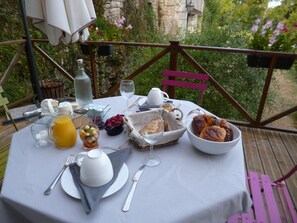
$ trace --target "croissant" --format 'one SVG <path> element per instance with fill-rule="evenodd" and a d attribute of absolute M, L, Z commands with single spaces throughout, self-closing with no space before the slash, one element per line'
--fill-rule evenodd
<path fill-rule="evenodd" d="M 205 114 L 201 115 L 198 115 L 194 117 L 193 116 L 192 124 L 192 128 L 195 135 L 203 139 L 204 139 L 217 142 L 221 142 L 232 141 L 233 139 L 233 133 L 232 129 L 230 125 L 226 120 L 217 118 L 211 115 Z"/>

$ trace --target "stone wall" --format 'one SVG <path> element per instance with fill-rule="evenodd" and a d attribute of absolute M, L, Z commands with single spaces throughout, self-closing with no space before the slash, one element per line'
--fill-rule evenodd
<path fill-rule="evenodd" d="M 156 24 L 160 31 L 166 35 L 174 35 L 188 31 L 191 32 L 201 29 L 201 25 L 203 9 L 204 5 L 204 0 L 148 0 L 148 4 L 151 4 L 156 16 Z M 105 9 L 105 16 L 111 20 L 116 20 L 120 18 L 122 8 L 125 0 L 111 0 L 106 4 Z M 190 11 L 186 6 L 187 6 L 186 2 L 193 4 L 194 8 Z M 136 5 L 140 3 L 139 0 L 135 0 Z"/>

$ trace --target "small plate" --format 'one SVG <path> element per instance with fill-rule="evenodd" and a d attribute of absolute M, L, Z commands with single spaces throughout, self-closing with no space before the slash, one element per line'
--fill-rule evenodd
<path fill-rule="evenodd" d="M 117 179 L 114 182 L 105 193 L 102 197 L 103 198 L 107 197 L 115 193 L 123 187 L 127 181 L 127 180 L 129 176 L 129 170 L 125 162 L 119 172 Z M 70 171 L 69 167 L 67 167 L 63 174 L 61 178 L 61 184 L 64 191 L 69 195 L 77 199 L 81 199 L 80 195 L 77 189 L 73 180 L 72 175 Z"/>

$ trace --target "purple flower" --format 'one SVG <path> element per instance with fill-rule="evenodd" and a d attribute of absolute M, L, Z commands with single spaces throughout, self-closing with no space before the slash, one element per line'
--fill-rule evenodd
<path fill-rule="evenodd" d="M 128 29 L 132 29 L 132 25 L 130 24 L 125 28 Z"/>
<path fill-rule="evenodd" d="M 270 45 L 271 44 L 274 44 L 276 42 L 276 38 L 275 37 L 271 37 L 269 40 Z"/>
<path fill-rule="evenodd" d="M 283 30 L 285 26 L 283 23 L 279 22 L 277 25 L 276 29 L 281 30 Z"/>
<path fill-rule="evenodd" d="M 123 28 L 122 24 L 117 22 L 116 20 L 115 25 L 119 28 Z"/>
<path fill-rule="evenodd" d="M 120 17 L 122 18 L 118 20 L 118 22 L 119 24 L 124 25 L 125 21 L 126 21 L 125 17 Z"/>
<path fill-rule="evenodd" d="M 264 30 L 268 29 L 272 27 L 272 20 L 268 20 L 265 25 L 262 26 L 262 30 Z"/>
<path fill-rule="evenodd" d="M 255 24 L 258 25 L 261 21 L 260 17 L 259 19 L 258 17 L 255 21 Z"/>
<path fill-rule="evenodd" d="M 277 36 L 280 34 L 280 30 L 279 29 L 275 29 L 273 33 L 276 37 Z"/>
<path fill-rule="evenodd" d="M 119 28 L 123 28 L 123 26 L 126 20 L 125 17 L 121 17 L 120 19 L 115 21 L 115 25 Z"/>
<path fill-rule="evenodd" d="M 253 33 L 257 32 L 258 28 L 259 28 L 258 25 L 253 25 L 251 30 L 252 30 Z"/>
<path fill-rule="evenodd" d="M 262 30 L 261 35 L 264 37 L 266 33 L 266 30 Z"/>

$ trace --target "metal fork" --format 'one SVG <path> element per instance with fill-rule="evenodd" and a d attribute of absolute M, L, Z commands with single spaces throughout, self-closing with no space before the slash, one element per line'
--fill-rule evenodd
<path fill-rule="evenodd" d="M 62 175 L 65 170 L 70 164 L 75 162 L 75 155 L 71 154 L 72 155 L 69 155 L 62 169 L 51 184 L 50 185 L 44 192 L 45 195 L 49 195 L 52 191 L 58 182 Z"/>

